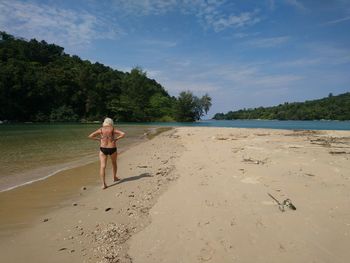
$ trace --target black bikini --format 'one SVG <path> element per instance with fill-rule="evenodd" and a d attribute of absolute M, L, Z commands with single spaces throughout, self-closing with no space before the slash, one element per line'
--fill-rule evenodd
<path fill-rule="evenodd" d="M 101 152 L 105 155 L 111 155 L 117 151 L 117 148 L 116 147 L 112 148 L 108 148 L 100 147 Z"/>
<path fill-rule="evenodd" d="M 117 151 L 117 147 L 111 148 L 100 147 L 100 151 L 105 155 L 111 155 Z M 105 139 L 106 138 L 112 140 L 110 141 L 115 141 L 114 134 L 114 129 L 113 127 L 112 134 L 111 136 L 106 135 L 104 136 L 102 132 L 102 128 L 100 129 L 101 133 L 101 139 Z"/>

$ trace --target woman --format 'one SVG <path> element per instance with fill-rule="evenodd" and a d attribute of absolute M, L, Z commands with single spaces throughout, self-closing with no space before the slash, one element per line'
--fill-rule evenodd
<path fill-rule="evenodd" d="M 103 127 L 90 134 L 88 137 L 91 139 L 100 141 L 100 150 L 99 154 L 100 162 L 100 175 L 102 182 L 102 189 L 106 189 L 107 187 L 105 180 L 105 170 L 107 162 L 108 155 L 110 155 L 112 162 L 113 171 L 113 175 L 114 183 L 120 179 L 117 176 L 117 148 L 116 141 L 124 137 L 125 133 L 114 128 L 113 125 L 113 120 L 109 118 L 105 118 L 103 123 Z"/>

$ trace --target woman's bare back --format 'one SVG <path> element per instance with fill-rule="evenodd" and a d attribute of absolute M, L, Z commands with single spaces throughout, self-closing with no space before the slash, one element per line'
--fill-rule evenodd
<path fill-rule="evenodd" d="M 109 148 L 115 148 L 116 146 L 116 136 L 114 127 L 107 126 L 109 127 L 104 127 L 100 128 L 100 133 L 101 131 L 100 138 L 100 147 Z"/>

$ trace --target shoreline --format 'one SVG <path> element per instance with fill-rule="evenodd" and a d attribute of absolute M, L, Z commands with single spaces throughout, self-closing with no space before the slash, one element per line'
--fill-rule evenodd
<path fill-rule="evenodd" d="M 22 231 L 5 236 L 0 236 L 0 251 L 4 259 L 13 262 L 23 262 L 28 255 L 39 262 L 46 258 L 50 258 L 50 262 L 60 262 L 64 261 L 81 262 L 85 250 L 80 241 L 87 246 L 101 234 L 93 229 L 98 225 L 102 227 L 111 227 L 111 218 L 118 217 L 118 226 L 129 233 L 136 231 L 146 225 L 147 219 L 140 221 L 138 217 L 147 218 L 149 210 L 161 193 L 165 191 L 167 184 L 176 179 L 172 176 L 172 151 L 165 155 L 155 157 L 147 154 L 146 149 L 153 148 L 154 140 L 162 140 L 166 142 L 169 135 L 175 131 L 171 130 L 162 133 L 150 140 L 141 143 L 129 149 L 121 156 L 118 163 L 120 167 L 118 173 L 127 177 L 116 183 L 111 183 L 109 178 L 110 168 L 107 174 L 107 178 L 109 186 L 106 190 L 101 190 L 99 185 L 93 185 L 84 190 L 80 189 L 63 204 L 40 216 L 33 224 Z M 51 248 L 38 255 L 35 251 L 38 246 L 45 248 L 49 242 Z M 13 242 L 21 248 L 22 256 L 12 252 Z M 76 253 L 79 249 L 75 248 L 73 253 L 65 246 L 71 247 L 69 243 L 75 241 L 75 246 L 80 248 L 79 255 Z M 104 259 L 92 248 L 89 252 L 91 257 Z M 95 167 L 93 171 L 91 166 L 82 172 L 95 173 L 99 170 Z M 134 204 L 131 204 L 140 194 L 141 190 L 145 196 Z M 76 237 L 74 232 L 79 230 L 83 227 L 85 229 L 84 234 L 79 233 Z M 145 160 L 145 155 L 152 159 L 152 164 Z M 174 144 L 161 144 L 164 149 Z M 100 219 L 90 218 L 92 212 Z M 126 159 L 133 162 L 132 166 L 126 163 Z M 114 225 L 113 231 L 118 231 Z M 28 237 L 32 243 L 27 243 Z M 61 248 L 63 253 L 57 253 Z M 141 148 L 142 155 L 138 156 Z M 138 206 L 142 201 L 143 207 Z M 51 246 L 56 246 L 53 251 Z M 120 220 L 124 223 L 120 226 Z M 116 204 L 114 200 L 119 200 Z"/>
<path fill-rule="evenodd" d="M 8 261 L 19 262 L 29 256 L 38 261 L 60 262 L 64 261 L 79 262 L 172 262 L 179 260 L 186 262 L 231 262 L 234 257 L 241 262 L 251 262 L 251 252 L 268 259 L 277 258 L 271 262 L 319 261 L 324 258 L 323 262 L 340 262 L 349 255 L 345 249 L 350 243 L 350 239 L 340 233 L 349 233 L 346 223 L 350 218 L 342 212 L 350 198 L 346 190 L 350 186 L 349 179 L 350 133 L 346 131 L 303 131 L 264 129 L 180 127 L 161 134 L 130 149 L 119 159 L 121 181 L 102 191 L 96 186 L 77 192 L 70 202 L 46 215 L 32 227 L 23 232 L 8 239 L 9 244 L 0 245 Z M 266 193 L 270 193 L 279 200 L 290 198 L 298 210 L 282 212 Z M 342 242 L 336 248 L 327 243 L 335 237 Z M 13 243 L 24 255 L 13 255 Z M 35 255 L 36 247 L 43 248 L 43 254 Z M 332 253 L 327 255 L 319 246 L 325 247 Z M 300 236 L 290 235 L 294 231 Z M 25 240 L 31 240 L 32 244 L 28 244 Z"/>
<path fill-rule="evenodd" d="M 81 163 L 80 163 L 73 165 L 72 163 L 68 163 L 60 164 L 59 167 L 64 166 L 63 168 L 57 168 L 59 169 L 52 172 L 45 176 L 28 181 L 12 186 L 8 187 L 9 188 L 0 189 L 0 194 L 4 192 L 5 192 L 17 189 L 17 188 L 24 187 L 29 185 L 40 181 L 45 180 L 53 176 L 57 175 L 62 172 L 73 169 L 90 164 L 96 161 L 97 160 L 92 160 Z M 31 173 L 36 173 L 38 170 L 39 169 L 31 171 Z M 89 157 L 92 158 L 92 157 L 93 156 Z M 94 159 L 96 159 L 95 156 Z M 47 167 L 50 168 L 52 167 Z"/>
<path fill-rule="evenodd" d="M 0 208 L 0 235 L 11 235 L 11 233 L 18 233 L 27 228 L 32 226 L 38 219 L 54 209 L 67 205 L 76 195 L 78 190 L 83 187 L 88 188 L 95 187 L 100 184 L 100 179 L 98 175 L 98 171 L 99 163 L 97 153 L 93 160 L 85 163 L 80 163 L 74 166 L 67 166 L 44 177 L 28 182 L 0 191 L 0 201 L 2 205 Z M 119 159 L 126 152 L 134 147 L 147 141 L 170 128 L 150 127 L 138 139 L 132 138 L 129 143 L 122 142 L 122 149 L 119 153 Z M 111 173 L 111 168 L 109 164 L 106 170 L 106 174 Z M 16 212 L 12 213 L 13 208 Z M 17 224 L 20 228 L 16 229 Z"/>
<path fill-rule="evenodd" d="M 68 148 L 68 158 L 63 158 L 61 152 L 57 154 L 52 151 L 48 151 L 49 161 L 38 154 L 33 154 L 37 157 L 29 160 L 31 164 L 27 166 L 24 161 L 28 154 L 13 152 L 9 152 L 10 156 L 14 156 L 14 160 L 7 158 L 3 159 L 1 164 L 3 165 L 0 178 L 0 193 L 13 190 L 17 188 L 29 185 L 38 181 L 44 180 L 52 176 L 56 175 L 65 170 L 72 169 L 95 162 L 99 149 L 94 143 L 85 138 L 79 138 L 84 143 L 83 148 L 81 151 L 76 150 L 78 146 L 76 142 L 73 147 Z M 157 134 L 158 130 L 163 131 L 164 127 L 137 126 L 133 127 L 127 126 L 120 126 L 130 132 L 128 137 L 120 142 L 119 141 L 119 146 L 124 151 L 148 138 L 147 134 Z M 8 133 L 3 134 L 8 141 L 13 142 L 13 135 Z M 53 130 L 51 126 L 47 132 L 54 137 L 58 135 L 53 133 Z M 0 143 L 0 145 L 4 147 L 4 149 L 11 146 L 11 143 L 4 144 L 4 142 Z M 29 146 L 33 146 L 36 151 L 40 152 L 35 144 Z M 76 133 L 75 127 L 73 125 L 71 133 Z M 72 156 L 69 150 L 72 150 L 76 154 Z M 44 129 L 42 135 L 43 137 L 47 136 Z M 34 137 L 29 135 L 28 140 L 32 140 Z M 58 145 L 62 142 L 57 139 L 56 143 Z M 44 146 L 47 141 L 41 141 Z M 65 130 L 65 136 L 69 131 L 70 130 Z M 83 129 L 83 132 L 88 133 L 89 131 Z M 31 151 L 30 147 L 27 152 Z M 72 140 L 71 136 L 68 140 Z M 16 161 L 19 160 L 19 165 Z"/>

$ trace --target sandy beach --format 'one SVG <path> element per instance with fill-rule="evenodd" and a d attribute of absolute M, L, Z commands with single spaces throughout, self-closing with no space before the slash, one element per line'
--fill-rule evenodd
<path fill-rule="evenodd" d="M 136 263 L 211 262 L 348 262 L 350 255 L 350 145 L 350 131 L 303 131 L 258 129 L 180 127 L 163 133 L 150 140 L 134 146 L 121 155 L 118 162 L 118 173 L 122 180 L 113 185 L 110 170 L 107 174 L 110 187 L 103 191 L 98 186 L 77 187 L 77 193 L 62 205 L 37 219 L 34 224 L 20 231 L 14 231 L 0 237 L 1 262 L 132 262 Z M 93 175 L 99 168 L 91 165 L 81 169 L 78 173 Z"/>

